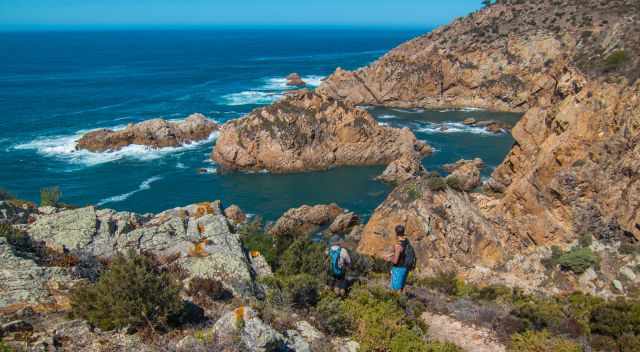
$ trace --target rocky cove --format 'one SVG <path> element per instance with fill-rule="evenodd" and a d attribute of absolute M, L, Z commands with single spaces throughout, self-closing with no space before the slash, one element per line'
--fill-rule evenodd
<path fill-rule="evenodd" d="M 41 208 L 5 194 L 2 205 L 3 306 L 3 333 L 18 346 L 25 333 L 40 350 L 55 346 L 95 350 L 94 342 L 105 337 L 113 351 L 168 346 L 169 350 L 248 349 L 258 351 L 276 350 L 453 351 L 633 351 L 639 347 L 640 217 L 638 210 L 638 40 L 633 34 L 638 28 L 638 4 L 630 1 L 596 2 L 563 1 L 531 4 L 519 1 L 502 1 L 397 47 L 369 66 L 353 71 L 338 69 L 314 91 L 297 91 L 222 126 L 211 158 L 226 172 L 265 170 L 286 173 L 378 165 L 375 174 L 391 188 L 368 217 L 329 201 L 279 212 L 273 225 L 246 218 L 239 206 L 224 208 L 220 202 L 206 202 L 147 215 L 90 207 L 73 208 L 49 199 Z M 147 261 L 147 271 L 160 278 L 177 277 L 179 298 L 203 309 L 196 324 L 180 320 L 178 330 L 167 329 L 170 314 L 184 313 L 177 308 L 146 322 L 148 335 L 141 334 L 146 321 L 123 324 L 97 308 L 80 304 L 77 291 L 95 298 L 102 282 L 125 266 Z M 353 290 L 343 301 L 324 291 L 322 259 L 328 236 L 340 234 L 356 258 Z M 395 242 L 394 226 L 404 224 L 419 260 L 406 295 L 389 294 L 384 287 L 388 268 L 380 260 Z M 471 131 L 486 138 L 486 148 L 503 136 L 510 152 L 495 163 L 476 149 L 441 163 L 429 161 L 449 151 L 437 141 L 448 134 L 469 149 Z M 465 107 L 506 111 L 525 115 L 503 115 L 514 123 L 511 139 L 503 125 L 472 115 L 438 121 L 436 112 Z M 131 249 L 152 259 L 119 259 L 118 254 Z M 72 310 L 78 319 L 67 321 L 59 314 Z M 82 290 L 82 284 L 105 276 Z M 415 128 L 394 128 L 403 122 Z"/>

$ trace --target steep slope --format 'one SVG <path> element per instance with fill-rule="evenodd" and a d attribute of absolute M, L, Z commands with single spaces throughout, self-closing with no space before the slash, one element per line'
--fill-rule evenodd
<path fill-rule="evenodd" d="M 640 239 L 640 146 L 640 90 L 639 71 L 640 38 L 636 34 L 640 28 L 640 4 L 636 1 L 580 1 L 572 0 L 529 2 L 503 1 L 400 46 L 369 66 L 354 72 L 338 70 L 317 91 L 352 103 L 405 107 L 471 107 L 526 112 L 512 132 L 516 141 L 511 151 L 486 184 L 491 196 L 461 197 L 450 192 L 432 195 L 430 191 L 416 192 L 416 188 L 398 188 L 377 210 L 364 230 L 359 250 L 378 255 L 393 242 L 391 219 L 409 222 L 414 231 L 413 238 L 420 243 L 423 268 L 454 267 L 471 272 L 476 263 L 494 268 L 511 266 L 509 275 L 524 277 L 534 272 L 539 273 L 532 286 L 546 285 L 540 264 L 523 268 L 528 257 L 544 257 L 552 244 L 567 247 L 585 234 L 608 243 L 635 242 Z M 404 193 L 413 195 L 412 201 L 398 202 Z"/>

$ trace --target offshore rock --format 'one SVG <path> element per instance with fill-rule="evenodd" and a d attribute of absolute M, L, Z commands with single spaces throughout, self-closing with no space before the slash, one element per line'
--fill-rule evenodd
<path fill-rule="evenodd" d="M 450 173 L 449 177 L 455 177 L 459 181 L 460 189 L 464 191 L 470 191 L 481 185 L 481 169 L 484 168 L 484 163 L 481 159 L 477 158 L 473 160 L 460 160 L 453 164 L 447 164 L 443 166 L 444 170 Z"/>
<path fill-rule="evenodd" d="M 306 86 L 306 82 L 303 81 L 298 73 L 291 73 L 286 77 L 288 86 L 298 87 L 302 87 Z"/>
<path fill-rule="evenodd" d="M 377 176 L 376 179 L 387 183 L 395 183 L 399 184 L 408 180 L 416 178 L 426 173 L 426 171 L 421 162 L 421 158 L 413 154 L 405 154 L 396 160 L 395 160 L 388 165 L 381 175 Z"/>
<path fill-rule="evenodd" d="M 218 130 L 218 125 L 201 114 L 197 113 L 190 115 L 184 122 L 173 122 L 161 119 L 154 119 L 135 124 L 131 124 L 125 129 L 116 131 L 108 129 L 103 129 L 87 133 L 78 140 L 76 150 L 86 150 L 94 152 L 112 151 L 116 151 L 130 145 L 142 145 L 154 148 L 176 147 L 178 146 L 208 139 L 214 131 Z"/>
<path fill-rule="evenodd" d="M 265 170 L 276 173 L 297 172 L 328 169 L 332 167 L 346 165 L 385 165 L 406 154 L 422 156 L 431 153 L 431 148 L 416 139 L 413 133 L 407 129 L 399 129 L 381 126 L 367 111 L 309 91 L 298 91 L 290 94 L 270 106 L 259 108 L 242 118 L 228 122 L 222 126 L 212 157 L 224 170 L 260 171 Z"/>

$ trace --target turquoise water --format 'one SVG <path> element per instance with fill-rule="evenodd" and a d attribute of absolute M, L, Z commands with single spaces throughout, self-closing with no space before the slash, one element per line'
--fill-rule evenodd
<path fill-rule="evenodd" d="M 0 33 L 0 46 L 9 54 L 0 57 L 0 186 L 25 199 L 38 200 L 40 187 L 60 185 L 64 202 L 80 205 L 95 204 L 120 210 L 153 212 L 198 201 L 220 199 L 226 204 L 236 203 L 248 212 L 273 219 L 289 208 L 301 205 L 333 202 L 367 216 L 391 190 L 385 185 L 372 180 L 383 167 L 339 168 L 324 172 L 284 175 L 256 174 L 197 174 L 200 168 L 217 169 L 208 159 L 216 138 L 194 145 L 157 151 L 134 146 L 117 153 L 74 152 L 74 141 L 86 130 L 105 127 L 113 128 L 155 117 L 182 119 L 194 112 L 200 112 L 220 122 L 239 117 L 257 107 L 275 101 L 285 92 L 284 77 L 291 72 L 297 72 L 314 87 L 337 67 L 352 69 L 365 65 L 400 43 L 421 33 L 412 31 L 367 30 L 233 30 L 197 31 L 77 32 Z M 429 169 L 437 169 L 444 163 L 463 158 L 482 157 L 490 167 L 496 167 L 514 142 L 508 134 L 493 135 L 457 124 L 465 118 L 517 120 L 518 115 L 469 110 L 459 111 L 397 110 L 376 108 L 370 110 L 384 124 L 407 126 L 438 150 L 433 156 L 423 161 Z M 444 124 L 450 127 L 445 133 L 438 129 Z"/>

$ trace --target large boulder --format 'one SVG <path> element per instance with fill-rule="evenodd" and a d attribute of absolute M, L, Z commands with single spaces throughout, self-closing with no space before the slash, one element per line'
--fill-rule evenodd
<path fill-rule="evenodd" d="M 224 209 L 224 214 L 232 223 L 237 224 L 235 225 L 244 223 L 247 219 L 246 215 L 239 206 L 235 205 L 232 205 Z"/>
<path fill-rule="evenodd" d="M 100 210 L 90 207 L 64 211 L 41 217 L 27 229 L 33 239 L 45 242 L 48 246 L 62 250 L 72 250 L 101 257 L 107 257 L 132 249 L 138 251 L 147 251 L 166 258 L 175 258 L 191 276 L 214 278 L 219 280 L 236 295 L 249 296 L 254 294 L 254 286 L 251 265 L 243 248 L 238 234 L 232 233 L 220 207 L 220 201 L 195 204 L 165 211 L 155 215 L 142 215 L 126 212 L 117 212 L 108 209 Z"/>
<path fill-rule="evenodd" d="M 376 178 L 378 180 L 389 183 L 401 183 L 414 178 L 418 177 L 426 172 L 425 168 L 422 166 L 421 159 L 414 154 L 404 154 L 399 158 L 390 163 L 386 168 L 383 173 Z"/>
<path fill-rule="evenodd" d="M 276 236 L 283 235 L 292 235 L 305 236 L 310 235 L 319 230 L 321 226 L 329 225 L 340 215 L 345 211 L 336 204 L 330 204 L 328 205 L 318 205 L 312 206 L 304 205 L 298 208 L 291 209 L 284 213 L 269 230 L 269 233 Z"/>
<path fill-rule="evenodd" d="M 353 212 L 347 212 L 337 216 L 331 224 L 329 228 L 330 232 L 337 234 L 345 234 L 349 232 L 353 227 L 359 224 L 360 219 L 358 215 Z"/>
<path fill-rule="evenodd" d="M 481 159 L 477 158 L 473 160 L 460 160 L 453 164 L 447 164 L 443 166 L 444 170 L 450 173 L 449 178 L 457 178 L 459 190 L 470 191 L 481 185 L 481 171 L 484 167 L 484 163 Z"/>
<path fill-rule="evenodd" d="M 288 86 L 298 87 L 302 87 L 306 86 L 306 82 L 304 82 L 298 73 L 291 73 L 286 77 Z"/>
<path fill-rule="evenodd" d="M 155 148 L 174 147 L 190 143 L 208 139 L 212 133 L 218 129 L 218 125 L 201 114 L 191 114 L 184 122 L 173 122 L 161 119 L 154 119 L 135 124 L 131 124 L 122 130 L 117 130 L 103 129 L 90 132 L 81 137 L 77 142 L 76 150 L 88 150 L 94 152 L 110 151 L 119 150 L 130 145 L 143 145 Z"/>
<path fill-rule="evenodd" d="M 432 149 L 417 139 L 409 129 L 399 129 L 381 126 L 367 111 L 309 91 L 300 91 L 291 94 L 270 106 L 259 108 L 242 118 L 224 123 L 211 158 L 225 170 L 268 171 L 278 173 L 323 170 L 340 165 L 381 165 L 390 163 L 405 154 L 414 154 L 420 157 L 430 153 Z"/>
<path fill-rule="evenodd" d="M 245 350 L 255 352 L 265 352 L 282 350 L 286 348 L 286 340 L 284 336 L 265 323 L 259 318 L 258 313 L 251 308 L 246 306 L 241 306 L 232 311 L 226 313 L 216 322 L 213 328 L 213 333 L 217 340 L 223 344 L 227 341 L 240 341 Z"/>

